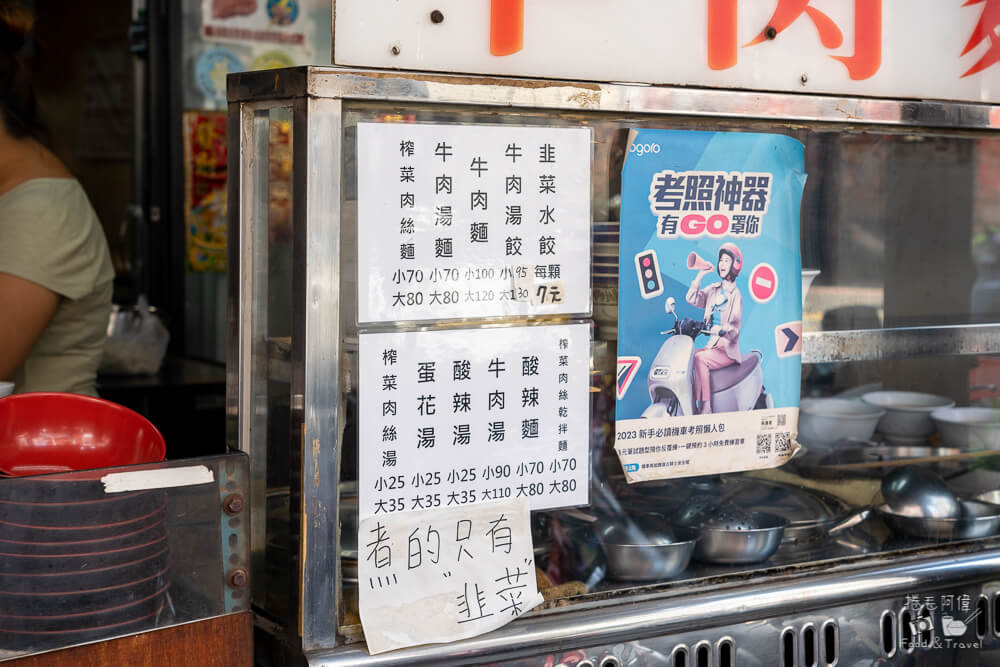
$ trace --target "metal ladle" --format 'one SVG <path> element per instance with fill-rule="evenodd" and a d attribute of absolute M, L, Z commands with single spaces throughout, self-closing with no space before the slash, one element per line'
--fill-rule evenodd
<path fill-rule="evenodd" d="M 928 470 L 914 466 L 905 466 L 892 471 L 883 478 L 881 484 L 882 495 L 893 512 L 904 516 L 931 519 L 958 519 L 962 513 L 962 506 L 943 480 L 936 474 Z"/>

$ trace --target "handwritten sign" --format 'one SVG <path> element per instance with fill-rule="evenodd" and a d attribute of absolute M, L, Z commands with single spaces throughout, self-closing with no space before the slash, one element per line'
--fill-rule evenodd
<path fill-rule="evenodd" d="M 584 314 L 590 313 L 590 197 L 591 129 L 577 128 L 370 123 L 358 124 L 358 240 L 359 294 L 368 296 L 359 302 L 359 322 L 371 322 L 557 313 Z"/>
<path fill-rule="evenodd" d="M 486 633 L 504 625 L 544 601 L 537 589 L 530 528 L 530 512 L 528 500 L 521 498 L 465 506 L 370 517 L 361 521 L 359 528 L 359 609 L 369 652 L 373 654 L 420 644 L 449 642 Z"/>
<path fill-rule="evenodd" d="M 359 510 L 362 517 L 512 498 L 527 498 L 533 510 L 583 505 L 588 502 L 589 401 L 590 335 L 588 323 L 558 325 L 365 334 L 360 335 Z"/>

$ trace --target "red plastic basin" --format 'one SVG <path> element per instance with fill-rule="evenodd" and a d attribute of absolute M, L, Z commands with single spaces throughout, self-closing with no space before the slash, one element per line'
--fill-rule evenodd
<path fill-rule="evenodd" d="M 22 476 L 155 462 L 164 460 L 165 442 L 159 431 L 143 416 L 118 404 L 98 398 L 66 393 L 26 393 L 0 399 L 0 471 L 9 475 Z"/>

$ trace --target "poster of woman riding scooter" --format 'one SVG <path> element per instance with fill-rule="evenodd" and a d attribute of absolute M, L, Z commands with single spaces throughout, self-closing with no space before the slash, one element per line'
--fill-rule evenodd
<path fill-rule="evenodd" d="M 742 360 L 739 348 L 739 336 L 742 317 L 742 295 L 735 283 L 743 265 L 743 255 L 736 244 L 727 241 L 719 248 L 717 267 L 695 254 L 689 256 L 689 264 L 694 263 L 698 271 L 689 288 L 686 297 L 687 302 L 697 308 L 705 308 L 702 331 L 706 329 L 711 337 L 703 348 L 695 351 L 693 361 L 694 383 L 694 408 L 699 415 L 713 412 L 712 406 L 711 377 L 714 371 L 740 364 Z M 701 284 L 703 277 L 716 270 L 721 281 L 703 288 Z M 766 400 L 762 389 L 759 400 Z M 749 363 L 757 367 L 752 358 Z"/>
<path fill-rule="evenodd" d="M 623 170 L 620 233 L 618 374 L 616 416 L 616 448 L 629 481 L 746 470 L 780 465 L 794 453 L 801 368 L 801 293 L 799 245 L 799 210 L 805 178 L 803 144 L 784 135 L 731 132 L 632 130 Z"/>

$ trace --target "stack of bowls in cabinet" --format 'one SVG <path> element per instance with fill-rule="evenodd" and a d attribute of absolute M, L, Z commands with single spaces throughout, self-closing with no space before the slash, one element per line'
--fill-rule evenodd
<path fill-rule="evenodd" d="M 879 421 L 887 414 L 885 410 L 856 399 L 832 397 L 833 398 L 805 398 L 800 401 L 799 430 L 798 439 L 811 451 L 828 451 L 840 442 L 866 441 L 871 438 Z"/>
<path fill-rule="evenodd" d="M 169 584 L 168 549 L 166 526 L 166 494 L 161 491 L 144 491 L 105 497 L 99 481 L 22 481 L 0 485 L 0 647 L 10 650 L 68 645 L 151 627 L 163 609 Z"/>
<path fill-rule="evenodd" d="M 931 417 L 937 428 L 943 442 L 951 446 L 965 450 L 1000 450 L 1000 410 L 986 407 L 969 406 L 940 408 L 933 411 Z"/>
<path fill-rule="evenodd" d="M 864 402 L 886 411 L 879 421 L 878 429 L 888 444 L 901 445 L 924 445 L 936 429 L 930 414 L 939 408 L 949 408 L 955 405 L 954 401 L 947 397 L 932 394 L 908 391 L 876 391 L 863 394 L 862 398 Z"/>
<path fill-rule="evenodd" d="M 153 628 L 168 602 L 169 576 L 167 522 L 167 493 L 161 490 L 139 490 L 108 494 L 101 479 L 108 471 L 89 469 L 162 461 L 166 448 L 161 434 L 142 416 L 108 401 L 65 394 L 23 394 L 0 399 L 0 470 L 14 478 L 0 480 L 0 648 L 9 651 L 50 649 Z"/>

